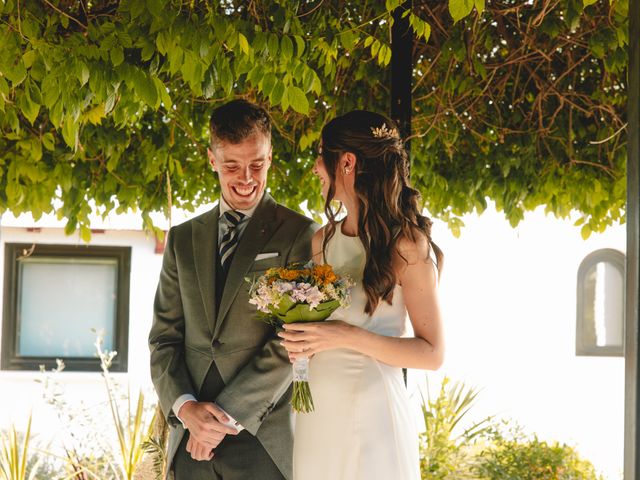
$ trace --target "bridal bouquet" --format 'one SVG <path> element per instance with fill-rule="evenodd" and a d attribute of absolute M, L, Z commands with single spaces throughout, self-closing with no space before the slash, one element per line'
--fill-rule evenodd
<path fill-rule="evenodd" d="M 339 307 L 347 307 L 350 302 L 350 288 L 354 282 L 347 276 L 339 276 L 335 274 L 331 265 L 322 265 L 310 263 L 305 265 L 295 264 L 285 268 L 271 268 L 258 278 L 253 280 L 250 289 L 250 303 L 256 305 L 260 318 L 278 327 L 284 323 L 312 321 L 324 321 Z M 291 404 L 294 412 L 313 412 L 313 401 L 308 382 L 309 358 L 300 356 L 293 364 L 293 392 Z"/>

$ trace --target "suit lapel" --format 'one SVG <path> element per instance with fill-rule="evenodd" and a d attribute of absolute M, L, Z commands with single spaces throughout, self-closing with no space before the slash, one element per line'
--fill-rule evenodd
<path fill-rule="evenodd" d="M 254 261 L 255 257 L 263 248 L 278 226 L 275 221 L 276 203 L 269 194 L 265 193 L 264 197 L 251 218 L 236 248 L 229 270 L 218 310 L 213 334 L 215 338 L 218 334 L 225 317 L 228 311 L 241 288 L 250 288 L 245 279 L 246 275 Z"/>
<path fill-rule="evenodd" d="M 213 333 L 216 316 L 215 283 L 216 268 L 215 267 L 218 238 L 218 227 L 219 205 L 210 210 L 209 214 L 205 215 L 193 224 L 193 232 L 192 236 L 193 244 L 193 254 L 199 287 L 205 310 L 210 331 Z"/>

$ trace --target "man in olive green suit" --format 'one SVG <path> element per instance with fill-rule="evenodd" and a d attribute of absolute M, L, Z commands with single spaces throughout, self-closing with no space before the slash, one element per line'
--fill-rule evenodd
<path fill-rule="evenodd" d="M 216 109 L 211 118 L 211 147 L 208 152 L 211 167 L 218 173 L 222 193 L 219 204 L 209 212 L 173 228 L 169 231 L 154 306 L 154 318 L 149 338 L 151 353 L 151 375 L 164 413 L 171 427 L 167 460 L 177 480 L 290 479 L 292 466 L 292 429 L 290 411 L 291 366 L 273 328 L 257 320 L 255 307 L 248 302 L 248 284 L 244 278 L 262 274 L 268 268 L 311 259 L 311 238 L 317 226 L 311 220 L 278 204 L 265 192 L 267 173 L 271 163 L 271 122 L 263 108 L 242 100 L 235 100 Z"/>

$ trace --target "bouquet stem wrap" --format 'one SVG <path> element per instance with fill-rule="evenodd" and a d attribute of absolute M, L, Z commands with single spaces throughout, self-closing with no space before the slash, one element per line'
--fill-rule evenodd
<path fill-rule="evenodd" d="M 309 378 L 309 357 L 298 357 L 293 364 L 293 390 L 291 404 L 294 411 L 304 413 L 308 413 L 314 411 L 314 405 L 308 382 Z"/>

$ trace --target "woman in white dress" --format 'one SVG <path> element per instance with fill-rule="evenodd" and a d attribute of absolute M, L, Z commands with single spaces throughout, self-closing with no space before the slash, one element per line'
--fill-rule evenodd
<path fill-rule="evenodd" d="M 443 337 L 437 294 L 438 275 L 443 255 L 430 238 L 431 221 L 420 213 L 418 192 L 409 185 L 408 159 L 403 143 L 391 121 L 382 115 L 364 111 L 354 111 L 330 121 L 323 129 L 314 172 L 320 179 L 329 223 L 317 232 L 313 240 L 314 262 L 331 264 L 338 273 L 350 275 L 357 283 L 352 289 L 352 303 L 348 308 L 338 309 L 327 322 L 284 325 L 283 343 L 292 361 L 298 356 L 310 356 L 309 383 L 315 406 L 313 413 L 297 413 L 294 440 L 294 480 L 419 480 L 418 434 L 403 380 L 402 368 L 436 370 L 443 361 Z M 348 214 L 342 221 L 337 222 L 330 203 L 335 200 L 341 202 Z M 407 315 L 412 327 L 410 335 L 406 331 Z"/>

